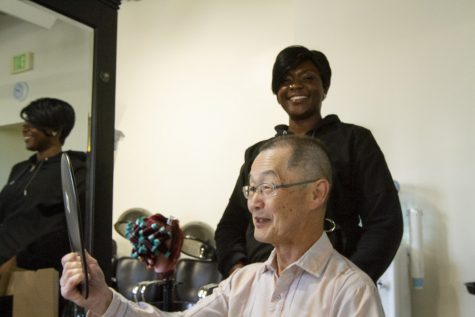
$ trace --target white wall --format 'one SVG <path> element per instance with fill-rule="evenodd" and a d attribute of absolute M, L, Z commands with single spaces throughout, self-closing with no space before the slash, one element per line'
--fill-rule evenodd
<path fill-rule="evenodd" d="M 153 212 L 176 215 L 183 223 L 197 219 L 216 226 L 224 209 L 243 160 L 244 149 L 255 142 L 273 135 L 272 127 L 287 120 L 270 90 L 271 70 L 276 54 L 287 45 L 300 44 L 323 51 L 328 55 L 334 73 L 329 94 L 323 106 L 324 114 L 337 113 L 343 121 L 359 124 L 371 129 L 384 152 L 393 175 L 401 182 L 404 206 L 415 206 L 424 209 L 426 287 L 413 293 L 413 316 L 474 316 L 475 298 L 466 292 L 463 282 L 475 280 L 475 253 L 472 245 L 475 240 L 475 199 L 472 191 L 475 172 L 475 128 L 472 122 L 475 117 L 475 1 L 429 0 L 388 2 L 369 0 L 355 2 L 302 0 L 219 1 L 215 0 L 185 1 L 143 0 L 123 3 L 119 15 L 117 100 L 116 127 L 126 135 L 119 143 L 116 158 L 114 188 L 114 218 L 129 207 L 144 207 Z M 125 240 L 116 236 L 121 253 L 128 252 L 130 248 Z"/>

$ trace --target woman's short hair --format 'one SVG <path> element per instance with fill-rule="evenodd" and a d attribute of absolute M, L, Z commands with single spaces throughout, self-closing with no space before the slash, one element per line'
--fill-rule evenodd
<path fill-rule="evenodd" d="M 331 80 L 331 69 L 328 61 L 326 57 L 322 52 L 315 50 L 310 50 L 303 46 L 289 46 L 281 51 L 277 56 L 273 67 L 272 88 L 273 93 L 276 94 L 280 87 L 288 72 L 303 62 L 310 61 L 315 65 L 319 72 L 325 94 L 326 94 L 330 86 Z"/>
<path fill-rule="evenodd" d="M 68 103 L 62 100 L 53 98 L 40 98 L 32 102 L 21 110 L 20 115 L 21 118 L 43 132 L 47 135 L 51 136 L 49 130 L 53 130 L 59 134 L 61 144 L 64 144 L 65 139 L 70 133 L 74 126 L 75 120 L 75 113 L 73 107 Z"/>

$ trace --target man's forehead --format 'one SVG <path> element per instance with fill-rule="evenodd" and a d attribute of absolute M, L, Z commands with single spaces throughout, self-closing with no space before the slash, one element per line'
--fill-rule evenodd
<path fill-rule="evenodd" d="M 274 170 L 255 171 L 253 173 L 252 169 L 249 175 L 249 179 L 252 180 L 267 178 L 279 178 L 279 174 Z"/>
<path fill-rule="evenodd" d="M 282 173 L 287 163 L 288 159 L 288 148 L 277 148 L 269 149 L 262 152 L 257 156 L 251 167 L 250 176 L 258 177 L 258 175 L 263 176 L 274 176 L 279 177 Z"/>

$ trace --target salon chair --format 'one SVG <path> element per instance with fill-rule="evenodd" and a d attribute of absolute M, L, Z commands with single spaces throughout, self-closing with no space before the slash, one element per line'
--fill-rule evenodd
<path fill-rule="evenodd" d="M 200 299 L 210 293 L 211 289 L 204 293 L 204 289 L 201 287 L 206 287 L 210 288 L 211 285 L 216 285 L 223 279 L 217 268 L 217 263 L 214 261 L 206 261 L 198 259 L 188 258 L 183 258 L 178 261 L 175 274 L 176 288 L 176 292 L 175 296 L 177 300 L 185 302 L 195 303 Z"/>
<path fill-rule="evenodd" d="M 160 283 L 150 283 L 156 281 L 161 281 L 156 273 L 152 270 L 147 270 L 145 263 L 131 257 L 121 257 L 116 260 L 115 267 L 115 273 L 113 277 L 114 287 L 117 291 L 129 300 L 152 302 L 161 297 L 161 293 Z M 140 285 L 145 282 L 149 282 L 149 287 L 143 288 Z"/>
<path fill-rule="evenodd" d="M 214 237 L 214 229 L 204 222 L 194 221 L 183 226 L 184 239 L 182 252 L 190 258 L 183 258 L 178 262 L 176 271 L 177 291 L 176 297 L 181 300 L 195 303 L 200 299 L 210 294 L 212 291 L 222 279 L 222 276 L 217 269 L 216 252 Z"/>
<path fill-rule="evenodd" d="M 192 306 L 201 298 L 209 294 L 212 290 L 222 279 L 222 277 L 217 268 L 217 263 L 214 261 L 208 261 L 191 258 L 183 258 L 178 261 L 174 275 L 166 279 L 160 279 L 158 275 L 153 271 L 147 269 L 144 263 L 136 259 L 129 257 L 122 257 L 117 260 L 114 278 L 115 289 L 125 297 L 133 301 L 142 301 L 150 303 L 166 311 L 179 311 L 184 310 Z"/>
<path fill-rule="evenodd" d="M 200 299 L 210 294 L 222 279 L 222 275 L 218 271 L 216 259 L 216 252 L 214 238 L 214 230 L 207 224 L 199 221 L 195 221 L 187 224 L 182 227 L 184 238 L 182 252 L 185 256 L 179 259 L 173 277 L 167 280 L 155 281 L 147 281 L 141 282 L 136 291 L 138 295 L 138 300 L 142 300 L 141 293 L 148 294 L 148 288 L 152 286 L 159 286 L 161 289 L 161 297 L 151 303 L 168 311 L 183 310 L 193 305 Z"/>
<path fill-rule="evenodd" d="M 221 281 L 222 277 L 217 268 L 214 238 L 214 230 L 207 224 L 200 222 L 192 222 L 182 227 L 184 238 L 182 253 L 189 257 L 179 259 L 173 275 L 167 279 L 160 279 L 158 274 L 146 268 L 145 264 L 136 259 L 129 257 L 121 257 L 115 261 L 115 274 L 113 280 L 114 288 L 125 297 L 134 301 L 144 301 L 152 304 L 166 311 L 180 311 L 189 308 L 201 298 L 211 293 L 212 289 Z"/>

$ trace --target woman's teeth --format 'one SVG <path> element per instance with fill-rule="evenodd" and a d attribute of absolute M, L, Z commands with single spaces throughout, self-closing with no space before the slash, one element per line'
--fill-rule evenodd
<path fill-rule="evenodd" d="M 305 96 L 294 96 L 289 99 L 293 102 L 302 100 L 308 98 Z"/>

